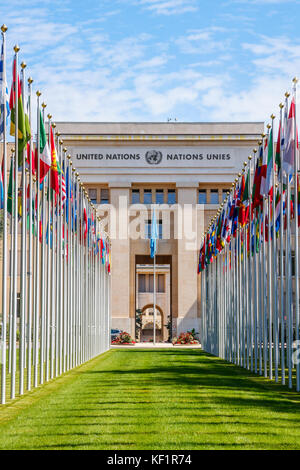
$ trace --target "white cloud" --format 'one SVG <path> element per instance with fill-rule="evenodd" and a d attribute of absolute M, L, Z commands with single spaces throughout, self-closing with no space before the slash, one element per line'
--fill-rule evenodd
<path fill-rule="evenodd" d="M 150 11 L 156 14 L 161 15 L 170 15 L 187 13 L 194 12 L 198 10 L 197 1 L 195 0 L 134 0 L 134 5 L 141 6 Z"/>

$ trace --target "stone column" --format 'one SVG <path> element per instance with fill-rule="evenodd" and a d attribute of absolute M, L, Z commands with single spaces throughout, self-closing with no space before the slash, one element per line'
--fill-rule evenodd
<path fill-rule="evenodd" d="M 112 280 L 111 287 L 112 297 L 111 301 L 112 321 L 112 328 L 118 328 L 134 335 L 133 321 L 130 317 L 129 309 L 130 301 L 130 243 L 128 235 L 128 216 L 127 207 L 130 201 L 130 186 L 123 183 L 119 187 L 116 182 L 115 184 L 110 184 L 110 202 L 114 209 L 110 217 L 110 231 L 112 246 Z"/>
<path fill-rule="evenodd" d="M 198 187 L 195 187 L 195 184 L 183 184 L 177 185 L 178 203 L 182 208 L 182 236 L 178 241 L 178 273 L 177 277 L 178 281 L 178 307 L 177 330 L 177 334 L 195 328 L 199 332 L 199 324 L 197 312 L 197 252 L 198 248 L 197 235 L 197 197 Z"/>

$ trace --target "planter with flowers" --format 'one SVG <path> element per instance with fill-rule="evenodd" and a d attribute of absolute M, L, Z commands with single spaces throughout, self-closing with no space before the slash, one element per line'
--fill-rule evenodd
<path fill-rule="evenodd" d="M 129 333 L 125 332 L 121 332 L 117 337 L 112 343 L 114 345 L 134 345 L 135 343 L 135 342 L 132 338 Z"/>
<path fill-rule="evenodd" d="M 199 344 L 199 341 L 194 338 L 193 334 L 192 334 L 189 332 L 185 333 L 181 333 L 178 337 L 174 337 L 172 340 L 172 344 L 175 346 L 186 345 L 194 345 Z"/>

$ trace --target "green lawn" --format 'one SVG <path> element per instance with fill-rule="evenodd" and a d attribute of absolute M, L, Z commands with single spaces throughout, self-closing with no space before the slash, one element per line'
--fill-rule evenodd
<path fill-rule="evenodd" d="M 213 449 L 300 449 L 300 395 L 196 349 L 168 350 L 125 349 L 111 351 L 0 408 L 0 449 L 105 449 L 110 450 L 131 449 L 170 450 Z"/>

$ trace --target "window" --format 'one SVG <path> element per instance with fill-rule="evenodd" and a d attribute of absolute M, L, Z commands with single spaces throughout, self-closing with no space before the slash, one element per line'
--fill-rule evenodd
<path fill-rule="evenodd" d="M 107 189 L 101 189 L 101 198 L 100 200 L 101 204 L 108 204 L 109 202 L 109 190 Z"/>
<path fill-rule="evenodd" d="M 136 204 L 140 203 L 140 190 L 138 189 L 133 189 L 132 192 L 132 204 Z"/>
<path fill-rule="evenodd" d="M 165 278 L 164 274 L 158 274 L 157 285 L 157 291 L 161 293 L 165 292 Z"/>
<path fill-rule="evenodd" d="M 164 202 L 164 193 L 163 189 L 157 189 L 156 192 L 156 204 L 163 204 Z"/>
<path fill-rule="evenodd" d="M 139 292 L 146 292 L 146 275 L 144 274 L 139 274 L 138 279 L 139 288 Z"/>
<path fill-rule="evenodd" d="M 219 197 L 218 190 L 211 190 L 210 195 L 210 203 L 213 204 L 219 204 Z"/>
<path fill-rule="evenodd" d="M 168 204 L 175 204 L 176 202 L 176 193 L 175 189 L 168 189 Z"/>
<path fill-rule="evenodd" d="M 145 223 L 145 239 L 151 239 L 151 230 L 152 222 L 151 220 L 147 220 Z M 163 239 L 162 220 L 159 220 L 157 224 L 157 229 L 158 239 Z"/>
<path fill-rule="evenodd" d="M 198 199 L 198 203 L 201 204 L 205 204 L 207 203 L 206 190 L 199 190 Z"/>
<path fill-rule="evenodd" d="M 88 193 L 92 203 L 95 204 L 97 204 L 97 189 L 95 188 L 89 188 L 88 191 Z"/>
<path fill-rule="evenodd" d="M 152 204 L 152 193 L 151 189 L 145 189 L 144 192 L 144 204 Z"/>

